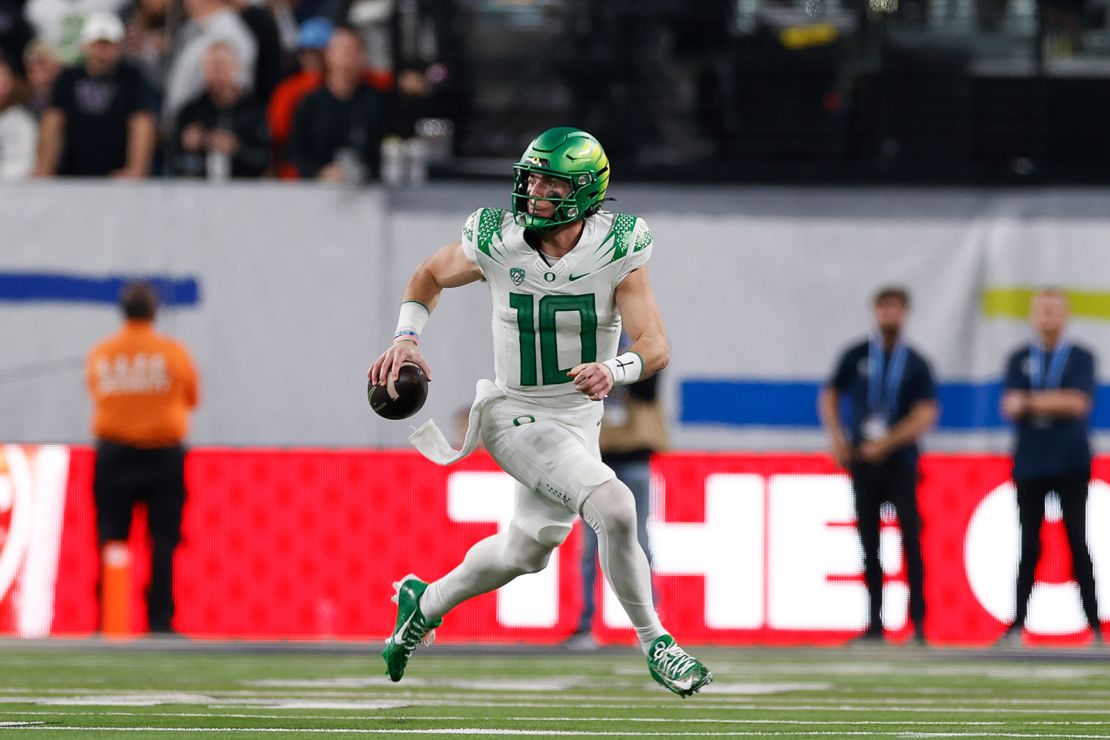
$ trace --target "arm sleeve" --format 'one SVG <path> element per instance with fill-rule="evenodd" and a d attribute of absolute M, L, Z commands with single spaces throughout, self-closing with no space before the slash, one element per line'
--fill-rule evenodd
<path fill-rule="evenodd" d="M 198 372 L 187 349 L 180 343 L 177 347 L 182 376 L 183 390 L 187 406 L 191 409 L 195 409 L 199 403 L 200 397 Z"/>
<path fill-rule="evenodd" d="M 1096 390 L 1095 364 L 1094 355 L 1086 351 L 1075 352 L 1074 369 L 1072 373 L 1067 374 L 1071 377 L 1066 377 L 1061 386 L 1081 391 L 1093 400 Z"/>
<path fill-rule="evenodd" d="M 465 256 L 482 270 L 484 275 L 484 266 L 478 257 L 477 240 L 479 237 L 479 225 L 482 219 L 482 214 L 485 209 L 479 208 L 469 215 L 462 228 L 461 235 L 462 248 Z"/>
<path fill-rule="evenodd" d="M 638 218 L 630 239 L 627 255 L 622 259 L 618 268 L 619 272 L 618 283 L 634 270 L 647 264 L 651 256 L 653 248 L 653 234 L 650 228 L 644 220 Z"/>
<path fill-rule="evenodd" d="M 64 112 L 72 111 L 71 100 L 71 92 L 73 88 L 72 73 L 70 69 L 64 69 L 57 77 L 52 85 L 48 103 L 48 107 L 60 109 Z"/>
<path fill-rule="evenodd" d="M 932 370 L 928 362 L 923 359 L 921 359 L 913 382 L 907 400 L 910 406 L 918 402 L 935 400 L 937 396 L 935 381 Z"/>
<path fill-rule="evenodd" d="M 850 388 L 854 378 L 854 369 L 852 366 L 852 353 L 849 351 L 841 355 L 836 364 L 833 373 L 828 382 L 829 386 L 840 392 L 847 392 Z"/>
<path fill-rule="evenodd" d="M 1022 372 L 1022 352 L 1019 351 L 1012 354 L 1007 361 L 1003 386 L 1005 390 L 1029 390 L 1029 385 L 1025 377 Z"/>

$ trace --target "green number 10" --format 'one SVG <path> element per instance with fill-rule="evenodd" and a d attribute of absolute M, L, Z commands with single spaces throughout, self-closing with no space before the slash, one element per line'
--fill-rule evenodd
<path fill-rule="evenodd" d="M 597 319 L 594 293 L 579 295 L 547 295 L 540 298 L 538 330 L 540 337 L 540 354 L 544 385 L 560 384 L 572 380 L 567 374 L 570 368 L 559 368 L 556 326 L 556 314 L 560 312 L 578 312 L 580 319 L 581 363 L 597 361 Z M 517 311 L 521 362 L 521 386 L 537 386 L 536 328 L 534 295 L 509 293 L 509 306 Z"/>

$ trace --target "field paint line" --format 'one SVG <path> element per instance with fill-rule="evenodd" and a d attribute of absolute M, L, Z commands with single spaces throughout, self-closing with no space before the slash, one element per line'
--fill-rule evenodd
<path fill-rule="evenodd" d="M 813 732 L 807 733 L 747 732 L 658 732 L 570 730 L 529 730 L 482 728 L 394 729 L 294 728 L 242 728 L 140 727 L 56 727 L 20 727 L 11 729 L 23 731 L 80 732 L 147 732 L 170 733 L 239 733 L 328 734 L 457 735 L 498 736 L 623 737 L 749 737 L 761 737 L 771 735 L 789 735 L 837 736 L 852 735 L 875 736 L 873 732 Z M 1063 737 L 1074 738 L 1106 736 L 1065 736 L 1051 735 L 1030 737 Z"/>
<path fill-rule="evenodd" d="M 56 733 L 71 732 L 117 732 L 259 734 L 330 734 L 480 736 L 635 737 L 846 737 L 844 736 L 915 738 L 983 738 L 983 733 L 920 733 L 900 731 L 802 731 L 779 732 L 775 731 L 691 732 L 678 731 L 658 732 L 625 731 L 615 732 L 584 730 L 529 730 L 482 728 L 394 729 L 292 728 L 242 728 L 230 727 L 208 728 L 178 727 L 78 727 L 24 726 L 9 729 L 26 732 L 47 731 Z M 1105 739 L 1107 735 L 1020 733 L 993 733 L 988 737 L 1013 738 L 1045 738 L 1061 740 L 1092 740 Z"/>
<path fill-rule="evenodd" d="M 1028 714 L 1059 715 L 1085 714 L 1099 716 L 1110 716 L 1110 711 L 1103 702 L 1091 707 L 1071 705 L 1067 708 L 1050 708 L 1038 706 L 1018 706 L 1008 705 L 996 707 L 955 706 L 939 702 L 932 706 L 911 707 L 901 706 L 885 706 L 878 709 L 863 702 L 856 704 L 767 704 L 709 701 L 700 698 L 685 705 L 673 705 L 656 702 L 629 703 L 573 701 L 580 708 L 605 709 L 703 711 L 707 710 L 776 712 L 817 711 L 851 713 L 943 714 L 1024 715 Z M 370 699 L 346 702 L 337 701 L 327 702 L 295 700 L 232 700 L 221 702 L 215 699 L 197 704 L 214 709 L 225 708 L 301 709 L 332 708 L 341 711 L 360 711 L 410 707 L 454 707 L 463 704 L 470 707 L 495 708 L 527 708 L 550 709 L 552 702 L 500 701 L 482 701 L 466 696 L 456 699 L 434 698 L 410 698 L 389 707 L 387 702 Z M 112 705 L 89 701 L 79 702 L 62 700 L 52 697 L 41 701 L 30 699 L 17 701 L 10 698 L 0 698 L 0 704 L 27 703 L 40 706 L 154 706 L 148 703 L 130 702 Z"/>
<path fill-rule="evenodd" d="M 664 723 L 804 725 L 883 726 L 887 725 L 906 726 L 918 725 L 993 726 L 1010 724 L 1002 720 L 940 721 L 926 720 L 825 720 L 689 718 L 582 716 L 536 716 L 494 719 L 500 722 L 609 722 Z M 61 718 L 79 716 L 190 718 L 218 719 L 225 718 L 292 720 L 346 720 L 351 719 L 364 720 L 387 719 L 394 721 L 473 721 L 473 716 L 435 715 L 382 715 L 351 717 L 336 715 L 310 715 L 179 712 L 74 712 L 14 711 L 6 714 L 22 716 L 48 716 Z M 1086 720 L 1027 720 L 1023 725 L 1046 726 L 1110 726 L 1110 721 Z"/>
<path fill-rule="evenodd" d="M 395 700 L 428 696 L 447 698 L 478 698 L 494 700 L 506 698 L 504 692 L 486 691 L 460 693 L 428 690 L 392 689 L 386 685 L 379 691 L 330 691 L 264 692 L 214 689 L 186 692 L 115 689 L 86 687 L 61 689 L 51 688 L 0 688 L 0 702 L 14 703 L 17 699 L 31 697 L 37 700 L 41 695 L 50 694 L 61 696 L 111 696 L 130 695 L 146 697 L 179 697 L 186 693 L 215 699 L 242 698 L 261 700 L 280 700 L 294 697 L 298 699 L 315 698 Z M 922 696 L 922 691 L 907 687 L 901 696 L 893 689 L 893 696 L 871 696 L 865 697 L 832 695 L 805 697 L 805 701 L 812 703 L 826 702 L 836 704 L 858 702 L 872 706 L 878 703 L 904 704 L 909 703 L 927 704 L 941 702 L 946 704 L 956 701 L 969 705 L 977 703 L 1002 704 L 1025 703 L 1038 706 L 1052 704 L 1067 706 L 1086 703 L 1083 696 L 1070 693 L 1064 698 L 1047 697 L 1042 694 L 1027 697 L 1003 698 L 988 696 L 968 696 L 960 692 L 952 696 L 936 691 L 929 691 L 930 696 Z M 559 697 L 568 701 L 622 701 L 620 697 L 604 698 L 592 693 L 571 693 L 560 691 Z M 1093 700 L 1104 703 L 1110 692 L 1109 686 L 1105 691 L 1079 689 L 1077 694 L 1086 694 Z M 765 701 L 768 706 L 795 701 L 803 697 L 768 697 Z M 711 684 L 700 696 L 719 694 L 716 684 Z M 658 691 L 654 684 L 644 682 L 643 687 Z M 534 692 L 519 692 L 527 695 Z"/>
<path fill-rule="evenodd" d="M 531 716 L 508 718 L 486 718 L 491 721 L 520 723 L 537 722 L 576 722 L 609 723 L 622 722 L 648 724 L 709 724 L 732 725 L 848 726 L 908 726 L 925 725 L 929 726 L 986 727 L 1004 726 L 1012 723 L 1001 720 L 938 721 L 932 720 L 826 720 L 686 718 L 579 716 Z M 281 715 L 226 713 L 116 712 L 69 712 L 15 711 L 7 714 L 22 716 L 48 716 L 63 719 L 74 716 L 168 718 L 297 720 L 355 720 L 368 721 L 386 719 L 393 721 L 433 722 L 440 721 L 474 721 L 474 716 L 434 715 L 381 715 L 353 717 L 336 715 Z M 1065 721 L 1041 720 L 1022 721 L 1023 726 L 1068 727 L 1110 727 L 1110 721 L 1069 720 Z"/>
<path fill-rule="evenodd" d="M 946 725 L 963 726 L 1002 726 L 1009 723 L 1002 721 L 933 721 L 913 720 L 907 721 L 887 720 L 821 721 L 813 720 L 688 718 L 533 716 L 535 717 L 485 718 L 489 721 L 512 723 L 547 722 L 609 722 L 687 724 L 766 725 L 795 725 L 882 726 L 886 725 L 907 726 L 919 725 L 938 726 Z M 166 718 L 239 719 L 316 720 L 355 720 L 368 721 L 379 720 L 425 722 L 445 722 L 474 721 L 473 716 L 427 715 L 377 715 L 365 717 L 345 717 L 334 715 L 263 715 L 257 714 L 134 712 L 67 712 L 63 714 L 46 712 L 10 712 L 11 715 L 30 716 L 52 716 L 61 720 L 73 716 Z M 1071 724 L 1064 722 L 1046 722 L 1032 721 L 1024 724 L 1035 725 L 1048 725 Z M 1087 722 L 1074 724 L 1110 725 L 1110 722 Z"/>

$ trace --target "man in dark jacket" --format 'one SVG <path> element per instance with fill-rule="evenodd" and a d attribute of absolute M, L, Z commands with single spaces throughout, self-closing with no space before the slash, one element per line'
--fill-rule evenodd
<path fill-rule="evenodd" d="M 187 176 L 207 176 L 214 179 L 259 177 L 269 165 L 269 140 L 264 110 L 251 95 L 243 91 L 240 84 L 240 65 L 233 46 L 218 41 L 207 49 L 204 59 L 205 92 L 184 107 L 178 119 L 176 131 L 178 154 L 176 160 L 178 173 Z"/>
<path fill-rule="evenodd" d="M 1001 413 L 1015 423 L 1016 435 L 1013 469 L 1021 534 L 1021 547 L 1016 586 L 1016 615 L 1003 637 L 1003 642 L 1020 642 L 1034 583 L 1034 572 L 1041 553 L 1040 536 L 1046 505 L 1046 494 L 1055 493 L 1059 501 L 1082 606 L 1096 643 L 1102 643 L 1094 574 L 1086 537 L 1088 487 L 1091 475 L 1091 451 L 1087 433 L 1095 388 L 1095 360 L 1091 352 L 1064 337 L 1068 314 L 1067 298 L 1061 290 L 1052 289 L 1039 292 L 1033 299 L 1030 318 L 1036 335 L 1030 343 L 1011 353 L 1007 365 Z"/>
<path fill-rule="evenodd" d="M 325 84 L 304 98 L 296 113 L 289 145 L 289 158 L 303 179 L 315 179 L 333 182 L 356 182 L 378 177 L 384 112 L 384 102 L 380 94 L 364 81 L 365 53 L 362 40 L 354 30 L 341 26 L 331 35 L 325 55 Z"/>
<path fill-rule="evenodd" d="M 879 554 L 882 504 L 889 502 L 896 511 L 900 527 L 909 595 L 909 616 L 914 625 L 914 642 L 925 644 L 924 569 L 920 546 L 921 522 L 917 501 L 919 439 L 934 425 L 939 415 L 932 371 L 924 357 L 905 343 L 902 332 L 909 310 L 909 294 L 902 288 L 890 287 L 879 290 L 874 299 L 875 331 L 866 341 L 855 344 L 843 353 L 830 380 L 822 390 L 819 402 L 820 417 L 830 439 L 831 451 L 838 464 L 850 471 L 857 515 L 857 527 L 863 552 L 864 575 L 869 597 L 869 622 L 861 639 L 879 641 L 884 639 L 882 619 L 883 575 Z M 846 431 L 840 417 L 840 400 L 843 395 L 851 401 L 852 416 Z"/>

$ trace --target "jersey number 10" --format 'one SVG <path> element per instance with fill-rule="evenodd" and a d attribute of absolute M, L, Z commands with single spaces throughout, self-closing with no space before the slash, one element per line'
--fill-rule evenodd
<path fill-rule="evenodd" d="M 578 312 L 580 321 L 581 363 L 594 362 L 597 356 L 597 318 L 594 293 L 578 295 L 544 295 L 538 302 L 539 311 L 538 328 L 540 340 L 540 363 L 542 367 L 543 385 L 561 384 L 572 380 L 567 374 L 570 368 L 559 368 L 557 341 L 556 314 L 560 312 Z M 509 293 L 509 304 L 517 313 L 520 347 L 521 386 L 537 386 L 536 320 L 535 297 L 529 294 Z"/>

